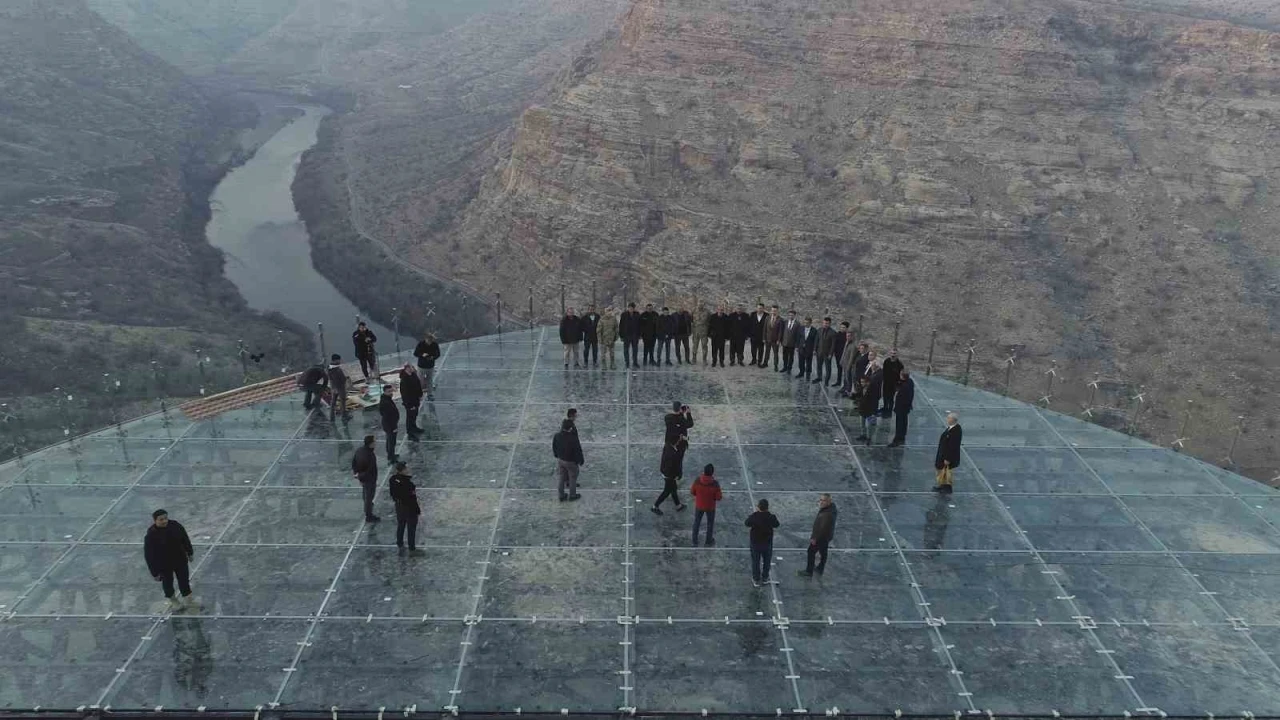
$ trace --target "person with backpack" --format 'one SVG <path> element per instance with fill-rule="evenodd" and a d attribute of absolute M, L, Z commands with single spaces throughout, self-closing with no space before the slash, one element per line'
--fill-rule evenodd
<path fill-rule="evenodd" d="M 769 511 L 769 503 L 767 499 L 760 499 L 757 504 L 757 511 L 753 513 L 744 521 L 749 530 L 753 586 L 758 587 L 769 582 L 774 531 L 780 524 L 776 516 Z"/>
<path fill-rule="evenodd" d="M 664 445 L 660 466 L 660 471 L 664 478 L 664 489 L 655 501 L 651 509 L 654 514 L 663 515 L 660 504 L 669 496 L 676 506 L 676 511 L 683 511 L 686 506 L 680 502 L 678 495 L 678 484 L 683 474 L 683 459 L 688 446 L 687 437 L 682 436 L 677 439 L 675 444 L 668 443 Z"/>
<path fill-rule="evenodd" d="M 703 517 L 707 517 L 706 547 L 715 546 L 714 535 L 714 526 L 717 503 L 723 496 L 720 485 L 714 476 L 715 469 L 713 464 L 707 464 L 704 468 L 703 473 L 695 480 L 690 489 L 695 501 L 695 511 L 692 535 L 692 545 L 699 546 L 699 532 Z"/>

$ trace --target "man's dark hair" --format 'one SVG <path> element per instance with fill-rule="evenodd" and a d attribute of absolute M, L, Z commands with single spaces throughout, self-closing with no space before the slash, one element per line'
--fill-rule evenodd
<path fill-rule="evenodd" d="M 761 499 L 758 503 L 758 509 L 762 511 L 768 511 L 769 507 L 769 503 L 767 499 Z"/>
<path fill-rule="evenodd" d="M 375 435 L 366 435 L 363 440 L 363 445 L 366 447 L 373 447 L 376 440 Z"/>
<path fill-rule="evenodd" d="M 810 316 L 805 316 L 804 320 L 806 321 L 804 322 L 812 322 L 812 317 Z"/>
<path fill-rule="evenodd" d="M 672 410 L 678 412 L 681 408 L 683 404 L 679 401 L 672 401 Z"/>
<path fill-rule="evenodd" d="M 757 307 L 764 307 L 764 305 L 761 301 L 761 303 L 757 303 Z"/>
<path fill-rule="evenodd" d="M 577 412 L 577 408 L 569 408 L 567 412 L 567 416 L 570 417 L 576 416 Z"/>
<path fill-rule="evenodd" d="M 394 467 L 397 472 L 404 472 L 407 468 L 407 464 L 403 461 L 397 461 Z"/>
<path fill-rule="evenodd" d="M 338 354 L 332 354 L 330 359 L 332 363 L 336 364 L 341 361 L 341 356 Z"/>
<path fill-rule="evenodd" d="M 840 323 L 840 327 L 842 327 L 846 328 L 850 327 L 850 323 L 847 321 L 843 321 Z"/>
<path fill-rule="evenodd" d="M 828 316 L 824 316 L 823 319 L 823 321 L 827 322 L 831 322 L 832 320 L 832 318 Z"/>
<path fill-rule="evenodd" d="M 573 425 L 572 421 L 566 418 L 562 422 L 561 426 L 561 430 L 566 432 L 572 429 Z"/>
<path fill-rule="evenodd" d="M 382 388 L 384 392 L 390 393 L 394 391 L 394 386 L 390 384 L 384 384 Z"/>
<path fill-rule="evenodd" d="M 793 309 L 792 309 L 788 311 L 788 314 L 794 315 L 797 312 Z"/>
<path fill-rule="evenodd" d="M 359 321 L 358 323 L 358 327 L 367 327 L 366 323 L 363 321 Z"/>
<path fill-rule="evenodd" d="M 167 511 L 163 509 L 158 509 L 152 512 L 152 516 L 153 520 L 158 518 L 163 515 L 168 515 Z"/>
<path fill-rule="evenodd" d="M 713 476 L 715 471 L 715 466 L 709 463 L 704 466 L 703 474 L 710 476 Z"/>
<path fill-rule="evenodd" d="M 636 303 L 632 302 L 630 303 L 628 303 L 628 307 L 633 309 L 636 307 Z"/>
<path fill-rule="evenodd" d="M 669 308 L 667 306 L 663 306 L 661 309 L 662 312 L 669 312 Z"/>

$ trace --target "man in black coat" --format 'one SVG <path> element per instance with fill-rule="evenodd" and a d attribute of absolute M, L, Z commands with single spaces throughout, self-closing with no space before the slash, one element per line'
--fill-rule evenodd
<path fill-rule="evenodd" d="M 404 536 L 407 528 L 408 551 L 413 554 L 417 554 L 416 545 L 416 534 L 420 511 L 415 485 L 405 463 L 397 461 L 393 474 L 388 478 L 389 493 L 394 502 L 397 522 L 396 533 L 396 546 L 403 551 L 405 540 Z"/>
<path fill-rule="evenodd" d="M 397 460 L 396 449 L 397 432 L 400 419 L 400 412 L 393 399 L 394 386 L 387 384 L 382 386 L 382 391 L 378 407 L 381 419 L 382 428 L 386 436 L 386 453 L 388 462 L 393 463 Z"/>
<path fill-rule="evenodd" d="M 639 333 L 643 346 L 643 357 L 645 365 L 655 365 L 654 352 L 658 329 L 658 314 L 654 311 L 652 303 L 648 303 L 645 307 L 645 311 L 639 314 Z"/>
<path fill-rule="evenodd" d="M 802 338 L 802 324 L 797 320 L 795 310 L 789 310 L 783 327 L 781 341 L 783 360 L 783 366 L 779 371 L 789 374 L 793 367 L 796 349 L 799 345 Z"/>
<path fill-rule="evenodd" d="M 882 397 L 884 405 L 883 416 L 888 417 L 893 413 L 896 390 L 904 365 L 898 357 L 896 348 L 891 350 L 888 357 L 883 361 L 884 383 Z"/>
<path fill-rule="evenodd" d="M 686 507 L 680 500 L 678 494 L 678 486 L 683 474 L 683 461 L 688 445 L 687 437 L 681 436 L 674 445 L 665 443 L 660 463 L 660 472 L 664 479 L 664 489 L 651 507 L 651 512 L 658 515 L 662 515 L 661 504 L 669 497 L 675 505 L 677 511 L 682 511 Z"/>
<path fill-rule="evenodd" d="M 317 364 L 309 368 L 299 375 L 298 384 L 305 392 L 304 401 L 304 409 L 310 410 L 319 403 L 322 392 L 328 385 L 328 378 L 326 370 L 323 365 Z"/>
<path fill-rule="evenodd" d="M 819 510 L 814 521 L 808 548 L 806 569 L 797 571 L 798 576 L 811 577 L 816 572 L 819 576 L 824 573 L 828 552 L 829 545 L 834 536 L 834 529 L 838 514 L 837 508 L 830 494 L 822 494 L 819 500 Z M 815 568 L 815 556 L 821 557 Z"/>
<path fill-rule="evenodd" d="M 680 437 L 688 437 L 689 431 L 694 425 L 690 408 L 678 401 L 672 401 L 672 411 L 664 416 L 665 431 L 664 436 L 664 445 L 674 445 Z"/>
<path fill-rule="evenodd" d="M 772 305 L 769 317 L 764 321 L 763 334 L 763 340 L 764 344 L 760 366 L 767 369 L 769 365 L 769 359 L 772 355 L 773 370 L 778 371 L 780 345 L 786 326 L 786 322 L 780 315 L 778 305 Z"/>
<path fill-rule="evenodd" d="M 362 372 L 366 380 L 378 373 L 377 362 L 377 356 L 375 345 L 377 337 L 362 320 L 358 325 L 356 330 L 352 334 L 352 338 L 355 355 L 360 364 Z"/>
<path fill-rule="evenodd" d="M 579 358 L 579 344 L 582 339 L 582 329 L 581 320 L 577 317 L 573 308 L 569 307 L 560 322 L 559 331 L 559 337 L 563 347 L 564 368 L 568 369 L 571 356 L 575 368 L 580 367 Z"/>
<path fill-rule="evenodd" d="M 633 302 L 628 304 L 627 308 L 621 315 L 619 320 L 618 333 L 622 340 L 624 353 L 624 367 L 638 367 L 640 363 L 640 358 L 638 353 L 640 333 L 639 314 L 636 310 L 636 304 Z"/>
<path fill-rule="evenodd" d="M 730 343 L 730 365 L 744 365 L 745 346 L 750 332 L 750 315 L 745 311 L 745 306 L 739 305 L 735 311 L 729 315 Z"/>
<path fill-rule="evenodd" d="M 585 368 L 589 364 L 594 367 L 598 367 L 599 348 L 598 331 L 600 316 L 594 305 L 589 305 L 587 313 L 580 317 L 580 326 L 583 345 L 582 356 L 582 363 Z"/>
<path fill-rule="evenodd" d="M 768 317 L 764 304 L 759 302 L 754 312 L 748 315 L 747 332 L 748 340 L 751 356 L 750 365 L 759 367 L 763 355 L 765 323 Z"/>
<path fill-rule="evenodd" d="M 725 367 L 725 345 L 729 338 L 730 332 L 730 318 L 722 305 L 708 319 L 708 336 L 710 341 L 712 361 L 711 366 L 715 367 L 718 361 L 720 368 Z"/>
<path fill-rule="evenodd" d="M 694 364 L 691 352 L 690 339 L 692 332 L 693 319 L 691 313 L 683 306 L 678 312 L 674 313 L 675 331 L 675 348 L 677 363 L 682 363 Z M 681 351 L 683 347 L 683 358 Z"/>
<path fill-rule="evenodd" d="M 904 445 L 908 429 L 908 421 L 909 415 L 913 408 L 914 396 L 914 382 L 910 376 L 909 371 L 903 370 L 900 375 L 900 380 L 896 390 L 896 397 L 894 405 L 895 419 L 895 431 L 894 436 L 888 447 L 896 447 Z"/>
<path fill-rule="evenodd" d="M 351 466 L 353 476 L 362 486 L 364 513 L 366 522 L 377 522 L 381 519 L 373 513 L 373 505 L 376 492 L 378 473 L 376 454 L 374 447 L 376 440 L 375 435 L 365 435 L 361 447 L 357 449 L 353 455 Z"/>
<path fill-rule="evenodd" d="M 945 476 L 942 472 L 945 468 L 953 470 L 960 465 L 961 455 L 962 430 L 955 413 L 949 413 L 946 417 L 946 428 L 940 436 L 935 459 L 935 468 L 938 472 L 938 483 L 934 489 L 938 492 L 949 494 L 953 491 L 952 480 L 949 473 Z"/>
<path fill-rule="evenodd" d="M 844 371 L 844 366 L 842 360 L 844 350 L 848 341 L 850 324 L 846 321 L 841 321 L 839 328 L 838 333 L 833 343 L 833 351 L 832 356 L 835 362 L 836 370 L 836 380 L 829 386 L 834 387 L 843 387 Z"/>
<path fill-rule="evenodd" d="M 577 491 L 577 480 L 580 468 L 584 463 L 584 454 L 575 428 L 570 420 L 562 420 L 561 430 L 553 438 L 553 454 L 557 462 L 558 491 L 560 501 L 575 501 L 581 498 Z"/>
<path fill-rule="evenodd" d="M 671 348 L 676 329 L 676 321 L 674 316 L 670 314 L 668 307 L 664 306 L 658 319 L 657 332 L 657 341 L 656 364 L 662 364 L 665 356 L 665 364 L 671 367 Z"/>
<path fill-rule="evenodd" d="M 342 417 L 344 421 L 351 420 L 351 415 L 347 405 L 347 391 L 348 379 L 341 365 L 341 356 L 333 353 L 327 372 L 327 377 L 330 394 L 330 422 L 335 422 L 337 410 L 341 408 Z"/>
<path fill-rule="evenodd" d="M 817 328 L 813 327 L 812 317 L 806 316 L 800 332 L 800 337 L 796 347 L 799 357 L 799 369 L 796 377 L 808 380 L 811 376 L 814 356 L 817 348 L 819 335 Z"/>
<path fill-rule="evenodd" d="M 189 580 L 189 563 L 194 553 L 188 534 L 180 523 L 169 520 L 167 512 L 161 508 L 152 513 L 153 521 L 144 538 L 144 557 L 150 573 L 155 580 L 161 582 L 164 594 L 172 609 L 197 606 L 198 602 L 193 598 Z M 174 597 L 174 583 L 175 577 L 182 600 Z"/>
<path fill-rule="evenodd" d="M 838 366 L 839 355 L 836 350 L 836 339 L 844 336 L 831 327 L 831 317 L 824 317 L 818 332 L 816 356 L 817 362 L 816 378 L 813 380 L 813 384 L 826 383 L 831 379 L 831 368 L 833 355 Z"/>
<path fill-rule="evenodd" d="M 405 422 L 406 434 L 409 439 L 416 439 L 421 431 L 416 423 L 423 394 L 423 388 L 421 379 L 412 364 L 406 363 L 399 374 L 401 400 L 405 410 Z"/>

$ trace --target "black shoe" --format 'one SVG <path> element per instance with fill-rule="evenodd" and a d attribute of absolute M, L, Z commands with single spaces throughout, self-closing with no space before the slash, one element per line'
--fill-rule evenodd
<path fill-rule="evenodd" d="M 716 544 L 713 538 L 708 538 L 706 541 L 705 545 L 708 547 L 714 546 Z"/>
<path fill-rule="evenodd" d="M 664 514 L 662 510 L 656 506 L 651 506 L 650 508 L 651 512 L 652 512 L 657 515 L 662 515 Z"/>
<path fill-rule="evenodd" d="M 564 369 L 567 370 L 569 367 L 568 363 L 565 363 L 564 365 Z"/>
<path fill-rule="evenodd" d="M 678 511 L 683 511 L 688 507 L 684 504 L 677 504 L 676 509 Z"/>
<path fill-rule="evenodd" d="M 811 384 L 818 384 L 822 382 L 820 379 L 816 379 L 811 381 Z"/>
<path fill-rule="evenodd" d="M 812 571 L 802 570 L 797 570 L 797 575 L 804 577 L 812 577 L 813 575 Z"/>
<path fill-rule="evenodd" d="M 561 502 L 565 502 L 568 498 L 568 496 L 566 495 L 561 494 L 559 497 L 559 501 Z"/>
<path fill-rule="evenodd" d="M 894 448 L 902 446 L 903 443 L 894 441 L 886 445 L 886 448 Z"/>
<path fill-rule="evenodd" d="M 580 499 L 581 498 L 581 494 L 573 493 L 575 494 L 571 494 L 568 498 L 569 501 L 575 501 Z"/>
<path fill-rule="evenodd" d="M 370 523 L 375 523 L 380 521 L 380 517 L 375 515 L 365 517 L 365 522 Z"/>
<path fill-rule="evenodd" d="M 869 440 L 868 436 L 864 435 L 860 435 L 853 439 L 856 441 L 867 441 Z"/>

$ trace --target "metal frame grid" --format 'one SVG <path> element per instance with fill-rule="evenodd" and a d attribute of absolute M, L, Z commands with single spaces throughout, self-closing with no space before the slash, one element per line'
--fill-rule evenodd
<path fill-rule="evenodd" d="M 993 409 L 987 397 L 937 379 L 920 377 L 909 445 L 894 452 L 850 442 L 848 402 L 798 380 L 755 369 L 561 370 L 545 327 L 449 344 L 436 374 L 440 397 L 429 409 L 435 429 L 404 447 L 424 495 L 423 558 L 398 558 L 387 537 L 352 513 L 346 526 L 326 513 L 358 507 L 359 492 L 335 461 L 377 422 L 364 416 L 339 429 L 292 397 L 173 430 L 125 426 L 0 467 L 0 552 L 14 561 L 0 564 L 0 666 L 16 671 L 0 687 L 0 707 L 239 709 L 568 713 L 908 714 L 1242 715 L 1280 712 L 1280 620 L 1269 594 L 1280 586 L 1280 500 L 1272 490 L 1156 447 L 1099 443 L 1096 428 L 1076 437 L 1063 419 L 1015 402 Z M 155 586 L 123 589 L 139 543 L 117 532 L 138 498 L 167 495 L 174 518 L 184 519 L 183 499 L 225 496 L 221 511 L 195 512 L 193 586 L 215 589 L 199 612 L 159 610 Z M 717 547 L 688 547 L 690 512 L 651 517 L 662 412 L 672 398 L 692 404 L 696 419 L 685 484 L 709 456 L 726 468 Z M 571 404 L 580 408 L 586 458 L 581 503 L 555 503 L 544 432 Z M 784 523 L 768 587 L 752 589 L 741 517 L 765 495 Z M 199 688 L 146 677 L 172 672 L 180 657 L 153 657 L 158 638 L 180 625 L 219 637 L 203 647 L 214 665 Z M 797 579 L 814 501 L 821 491 L 833 494 L 842 512 L 826 578 Z M 936 429 L 947 410 L 960 413 L 967 443 L 955 496 L 936 496 L 928 488 Z M 1049 492 L 1001 483 L 1022 475 L 1067 478 Z M 260 633 L 262 662 L 247 662 L 236 642 Z M 240 480 L 231 453 L 248 448 L 263 458 L 240 469 L 255 479 Z M 216 457 L 164 474 L 196 449 Z M 254 564 L 256 555 L 291 559 L 286 569 Z M 100 491 L 102 505 L 86 511 L 76 496 Z M 94 551 L 108 554 L 96 570 L 85 564 Z M 367 612 L 385 592 L 389 612 Z M 59 539 L 64 521 L 84 528 Z M 60 686 L 35 676 L 68 674 Z"/>

